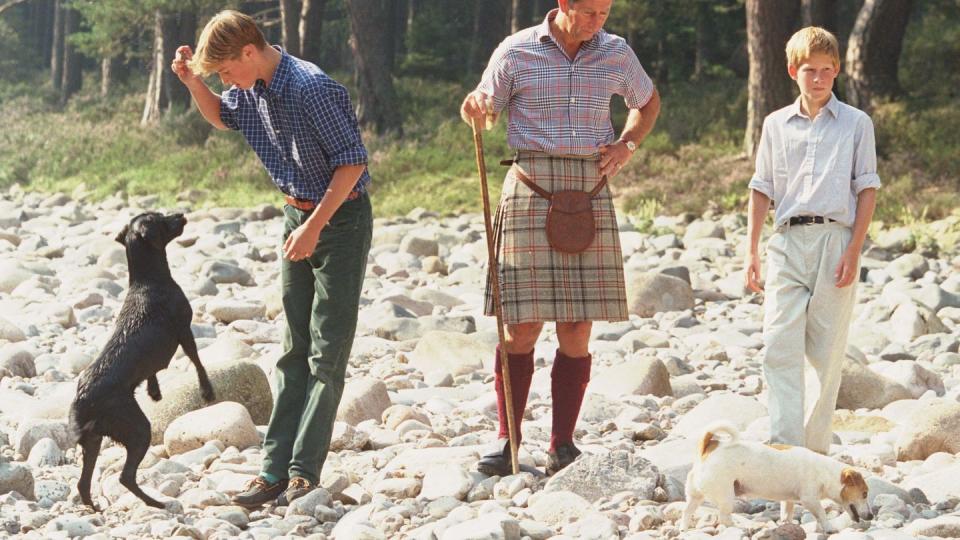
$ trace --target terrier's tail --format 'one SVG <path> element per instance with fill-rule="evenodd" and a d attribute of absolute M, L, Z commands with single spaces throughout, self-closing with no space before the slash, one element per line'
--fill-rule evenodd
<path fill-rule="evenodd" d="M 731 423 L 724 421 L 718 421 L 707 427 L 699 443 L 698 450 L 698 454 L 701 462 L 714 450 L 720 445 L 720 439 L 716 438 L 716 435 L 723 434 L 727 436 L 726 442 L 735 442 L 739 440 L 739 432 Z"/>

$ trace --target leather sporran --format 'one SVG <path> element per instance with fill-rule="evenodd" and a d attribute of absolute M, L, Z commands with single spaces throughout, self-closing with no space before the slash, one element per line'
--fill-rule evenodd
<path fill-rule="evenodd" d="M 587 192 L 570 190 L 551 193 L 538 186 L 524 174 L 516 170 L 516 177 L 533 191 L 549 202 L 546 223 L 546 236 L 551 247 L 557 251 L 570 254 L 581 253 L 592 245 L 596 234 L 595 222 L 592 207 L 592 200 L 606 184 L 605 175 L 593 190 Z"/>

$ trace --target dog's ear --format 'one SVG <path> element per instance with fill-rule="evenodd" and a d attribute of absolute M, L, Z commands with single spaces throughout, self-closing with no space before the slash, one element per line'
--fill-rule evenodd
<path fill-rule="evenodd" d="M 842 470 L 841 475 L 841 483 L 845 486 L 855 487 L 866 486 L 865 482 L 862 476 L 859 472 L 852 468 L 847 467 Z"/>
<path fill-rule="evenodd" d="M 119 243 L 125 246 L 126 244 L 126 237 L 129 231 L 129 225 L 125 225 L 123 229 L 116 235 L 115 240 Z"/>

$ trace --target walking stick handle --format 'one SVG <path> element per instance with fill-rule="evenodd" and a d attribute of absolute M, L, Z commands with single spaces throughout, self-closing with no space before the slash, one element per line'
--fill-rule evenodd
<path fill-rule="evenodd" d="M 511 456 L 512 474 L 519 474 L 517 434 L 515 432 L 515 413 L 513 409 L 512 390 L 509 367 L 509 356 L 507 352 L 502 313 L 502 300 L 500 288 L 498 263 L 495 246 L 483 149 L 482 134 L 482 120 L 474 117 L 472 123 L 477 165 L 480 179 L 488 254 L 488 269 L 492 292 L 492 302 L 497 325 L 501 363 L 501 372 L 505 401 Z"/>

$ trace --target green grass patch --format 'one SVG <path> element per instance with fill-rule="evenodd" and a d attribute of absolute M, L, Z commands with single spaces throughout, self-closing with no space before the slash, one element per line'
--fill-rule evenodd
<path fill-rule="evenodd" d="M 129 92 L 106 100 L 91 94 L 79 94 L 63 110 L 54 104 L 53 95 L 43 80 L 0 84 L 0 111 L 9 126 L 0 132 L 0 189 L 16 183 L 29 190 L 69 192 L 81 184 L 98 199 L 122 192 L 132 196 L 158 195 L 162 204 L 173 205 L 177 194 L 189 189 L 201 189 L 209 195 L 195 206 L 250 206 L 282 200 L 258 160 L 238 133 L 212 130 L 194 110 L 170 114 L 158 126 L 140 127 L 143 95 Z M 610 182 L 620 208 L 636 217 L 641 226 L 658 214 L 701 213 L 708 209 L 745 212 L 748 180 L 753 172 L 753 162 L 743 156 L 741 146 L 746 93 L 742 82 L 730 79 L 663 86 L 663 111 L 656 128 L 624 170 Z M 382 136 L 365 133 L 374 185 L 373 202 L 377 216 L 405 215 L 418 206 L 443 214 L 480 211 L 481 201 L 471 128 L 458 118 L 459 103 L 468 89 L 461 84 L 403 77 L 397 87 L 405 133 Z M 910 99 L 880 107 L 874 114 L 883 187 L 879 192 L 877 218 L 889 224 L 942 218 L 960 206 L 960 142 L 951 131 L 960 121 L 960 106 L 949 100 Z M 504 120 L 483 134 L 491 200 L 495 205 L 506 170 L 497 163 L 512 154 L 506 143 Z M 624 121 L 623 107 L 614 110 L 616 128 Z M 96 88 L 91 80 L 85 88 Z"/>

